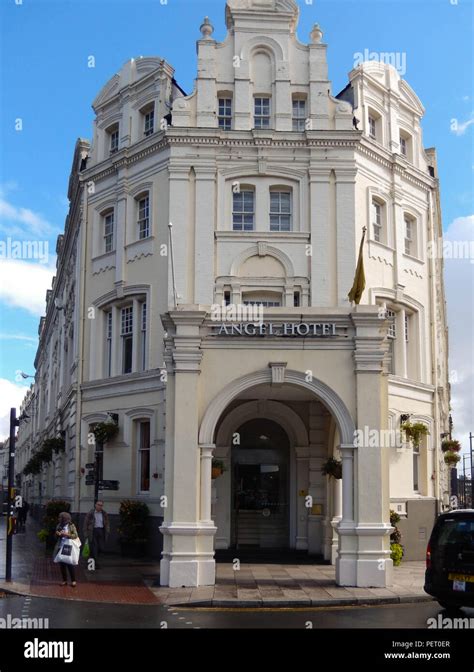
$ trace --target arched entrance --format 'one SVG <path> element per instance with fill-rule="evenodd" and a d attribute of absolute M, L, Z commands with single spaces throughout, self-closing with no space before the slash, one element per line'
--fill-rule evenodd
<path fill-rule="evenodd" d="M 246 422 L 237 429 L 231 453 L 231 503 L 231 546 L 237 549 L 285 549 L 289 547 L 290 481 L 290 448 L 289 439 L 283 428 L 275 421 L 262 418 L 258 418 Z"/>

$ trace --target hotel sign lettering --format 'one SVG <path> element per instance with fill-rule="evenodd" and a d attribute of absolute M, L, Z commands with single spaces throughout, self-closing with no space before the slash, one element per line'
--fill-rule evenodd
<path fill-rule="evenodd" d="M 216 325 L 216 336 L 271 336 L 294 337 L 336 337 L 336 323 L 301 323 L 285 322 L 281 323 L 269 322 L 258 322 L 256 323 L 223 323 Z"/>

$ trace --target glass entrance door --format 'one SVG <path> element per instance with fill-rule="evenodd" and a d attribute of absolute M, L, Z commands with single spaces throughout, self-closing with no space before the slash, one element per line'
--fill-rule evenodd
<path fill-rule="evenodd" d="M 239 446 L 234 447 L 232 452 L 233 472 L 233 494 L 232 533 L 233 545 L 238 548 L 286 548 L 289 544 L 289 536 L 288 520 L 289 516 L 288 477 L 289 442 L 286 434 L 278 424 L 267 420 L 253 420 L 242 426 L 238 431 L 241 441 Z"/>

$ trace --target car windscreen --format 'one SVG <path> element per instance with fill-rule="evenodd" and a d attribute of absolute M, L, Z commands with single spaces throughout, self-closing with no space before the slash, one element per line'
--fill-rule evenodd
<path fill-rule="evenodd" d="M 472 548 L 474 551 L 474 518 L 462 519 L 455 518 L 451 519 L 445 519 L 440 526 L 436 540 L 436 545 L 441 546 L 461 545 L 464 547 Z"/>

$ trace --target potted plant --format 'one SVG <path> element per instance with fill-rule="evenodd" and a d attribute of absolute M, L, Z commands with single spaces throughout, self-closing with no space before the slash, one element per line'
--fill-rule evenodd
<path fill-rule="evenodd" d="M 427 426 L 423 423 L 419 422 L 413 423 L 407 421 L 401 424 L 401 428 L 405 433 L 407 440 L 411 442 L 415 448 L 419 447 L 423 437 L 429 434 L 429 430 Z"/>
<path fill-rule="evenodd" d="M 401 533 L 397 525 L 400 521 L 400 516 L 394 511 L 390 509 L 390 523 L 394 529 L 390 536 L 390 542 L 391 558 L 395 567 L 401 564 L 404 553 L 404 548 L 401 543 Z"/>
<path fill-rule="evenodd" d="M 459 441 L 457 440 L 448 439 L 444 439 L 442 442 L 441 447 L 442 451 L 445 453 L 449 451 L 455 452 L 459 452 L 461 449 L 461 445 Z"/>
<path fill-rule="evenodd" d="M 212 463 L 212 479 L 215 479 L 222 475 L 222 474 L 225 470 L 225 466 L 223 461 L 218 459 L 213 458 Z"/>
<path fill-rule="evenodd" d="M 122 555 L 132 557 L 141 557 L 145 554 L 146 546 L 148 539 L 148 528 L 149 508 L 145 503 L 134 500 L 125 500 L 121 502 L 119 513 L 120 521 L 118 530 L 120 537 L 120 542 Z"/>
<path fill-rule="evenodd" d="M 342 479 L 342 461 L 336 459 L 331 457 L 323 464 L 321 470 L 323 474 L 336 479 Z"/>
<path fill-rule="evenodd" d="M 444 460 L 446 464 L 450 467 L 455 467 L 457 463 L 461 460 L 461 456 L 456 452 L 451 450 L 448 450 L 448 451 L 444 453 Z"/>

